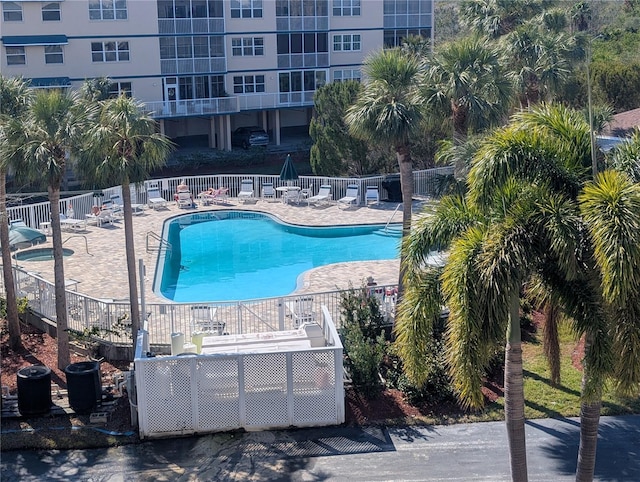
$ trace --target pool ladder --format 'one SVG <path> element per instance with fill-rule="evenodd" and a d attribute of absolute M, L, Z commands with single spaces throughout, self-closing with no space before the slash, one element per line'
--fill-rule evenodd
<path fill-rule="evenodd" d="M 170 243 L 154 232 L 150 231 L 146 233 L 146 252 L 162 252 L 171 251 L 172 247 Z M 157 244 L 152 245 L 151 240 L 157 241 Z"/>

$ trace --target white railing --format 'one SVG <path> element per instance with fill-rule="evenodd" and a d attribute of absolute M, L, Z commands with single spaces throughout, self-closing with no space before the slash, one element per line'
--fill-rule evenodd
<path fill-rule="evenodd" d="M 260 353 L 242 353 L 241 345 L 235 345 L 239 352 L 180 356 L 148 356 L 152 348 L 147 330 L 140 330 L 137 341 L 134 364 L 135 370 L 135 404 L 137 411 L 140 438 L 148 438 L 233 430 L 240 428 L 251 430 L 342 424 L 345 419 L 343 376 L 343 349 L 336 328 L 327 309 L 322 306 L 322 316 L 318 321 L 324 334 L 324 346 L 315 348 L 293 349 L 274 348 Z"/>
<path fill-rule="evenodd" d="M 327 292 L 230 302 L 158 303 L 145 303 L 145 316 L 148 326 L 148 340 L 151 345 L 164 352 L 171 343 L 171 333 L 183 333 L 188 340 L 198 328 L 192 322 L 192 308 L 205 305 L 215 309 L 217 321 L 224 323 L 224 332 L 232 334 L 241 334 L 279 331 L 297 328 L 299 320 L 287 307 L 297 302 L 301 296 L 310 299 L 305 319 L 311 321 L 319 320 L 322 306 L 340 328 L 341 314 L 341 297 L 348 290 L 336 290 Z M 92 332 L 94 337 L 114 344 L 131 346 L 130 304 L 128 299 L 95 298 L 70 289 L 66 290 L 69 329 L 78 332 Z M 55 323 L 56 317 L 54 284 L 36 274 L 15 266 L 13 270 L 17 295 L 26 299 L 30 309 Z M 371 294 L 379 298 L 383 318 L 390 324 L 395 315 L 395 285 L 374 287 Z"/>
<path fill-rule="evenodd" d="M 219 174 L 211 175 L 167 178 L 153 181 L 159 184 L 161 194 L 167 201 L 171 201 L 179 183 L 185 182 L 193 193 L 199 193 L 211 187 L 229 187 L 229 197 L 235 197 L 239 193 L 243 178 L 253 180 L 255 196 L 260 196 L 262 189 L 262 184 L 266 182 L 273 183 L 274 188 L 287 183 L 280 180 L 278 175 L 253 175 Z M 294 183 L 303 188 L 310 188 L 315 195 L 322 184 L 332 185 L 332 198 L 336 200 L 344 196 L 348 185 L 355 184 L 359 186 L 359 205 L 365 204 L 364 198 L 367 186 L 377 186 L 383 200 L 385 191 L 382 186 L 385 175 L 356 178 L 341 178 L 314 176 L 302 176 Z M 70 205 L 76 218 L 84 219 L 86 214 L 90 213 L 93 205 L 107 199 L 113 194 L 121 194 L 121 186 L 116 186 L 98 191 L 103 195 L 96 200 L 93 193 L 89 193 L 73 196 L 60 201 L 60 211 L 68 214 Z M 50 212 L 49 201 L 8 208 L 9 219 L 21 219 L 29 226 L 36 229 L 41 228 L 41 223 L 50 221 Z M 414 194 L 420 196 L 430 196 L 435 193 L 439 177 L 453 174 L 452 166 L 414 172 Z M 132 203 L 146 204 L 146 192 L 143 186 L 131 186 Z"/>

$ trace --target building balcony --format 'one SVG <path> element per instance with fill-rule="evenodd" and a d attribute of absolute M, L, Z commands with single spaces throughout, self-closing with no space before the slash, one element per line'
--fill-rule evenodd
<path fill-rule="evenodd" d="M 153 118 L 165 118 L 195 116 L 209 116 L 231 114 L 245 111 L 312 106 L 314 92 L 292 92 L 288 93 L 274 93 L 252 94 L 226 97 L 169 101 L 146 102 L 145 107 Z"/>

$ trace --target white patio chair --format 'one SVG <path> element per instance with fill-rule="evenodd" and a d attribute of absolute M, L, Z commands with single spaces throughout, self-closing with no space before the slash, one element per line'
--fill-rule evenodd
<path fill-rule="evenodd" d="M 209 306 L 191 306 L 191 328 L 192 332 L 208 332 L 220 335 L 224 334 L 225 323 L 217 320 L 216 316 L 218 308 Z"/>
<path fill-rule="evenodd" d="M 347 188 L 345 196 L 337 200 L 339 208 L 341 206 L 345 208 L 345 209 L 357 203 L 359 195 L 359 190 L 358 185 L 352 184 L 347 186 Z"/>
<path fill-rule="evenodd" d="M 242 180 L 240 192 L 239 192 L 237 197 L 245 202 L 253 198 L 254 192 L 253 185 L 253 181 L 249 179 L 244 179 L 246 180 Z"/>
<path fill-rule="evenodd" d="M 377 186 L 367 186 L 365 196 L 365 202 L 368 207 L 372 204 L 376 203 L 376 206 L 379 202 L 379 191 Z"/>
<path fill-rule="evenodd" d="M 161 195 L 159 189 L 156 184 L 154 188 L 151 184 L 147 188 L 147 203 L 150 209 L 155 209 L 162 207 L 167 207 L 167 202 Z"/>
<path fill-rule="evenodd" d="M 262 186 L 262 198 L 267 199 L 267 198 L 274 199 L 275 199 L 276 195 L 276 192 L 273 186 L 273 183 L 269 182 L 270 183 L 263 183 Z"/>
<path fill-rule="evenodd" d="M 316 318 L 316 314 L 313 310 L 313 297 L 309 296 L 301 296 L 285 302 L 285 306 L 288 312 L 288 314 L 293 320 L 294 327 L 298 328 L 302 323 L 309 322 L 314 322 Z"/>
<path fill-rule="evenodd" d="M 321 185 L 317 195 L 312 196 L 307 199 L 308 204 L 317 204 L 329 202 L 331 198 L 331 185 Z"/>

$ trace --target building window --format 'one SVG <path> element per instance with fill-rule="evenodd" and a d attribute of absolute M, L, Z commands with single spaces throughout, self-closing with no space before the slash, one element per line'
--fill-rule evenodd
<path fill-rule="evenodd" d="M 383 35 L 384 48 L 390 48 L 401 47 L 408 36 L 420 36 L 426 39 L 430 39 L 430 29 L 404 29 L 386 30 L 385 28 Z"/>
<path fill-rule="evenodd" d="M 260 56 L 264 55 L 264 39 L 261 37 L 245 37 L 241 38 L 232 38 L 232 56 Z"/>
<path fill-rule="evenodd" d="M 312 70 L 306 71 L 299 71 L 283 72 L 279 74 L 279 93 L 300 92 L 313 92 L 322 86 L 326 84 L 326 71 L 322 70 L 316 71 Z"/>
<path fill-rule="evenodd" d="M 25 49 L 22 45 L 18 47 L 6 47 L 6 57 L 8 65 L 26 65 L 26 58 Z"/>
<path fill-rule="evenodd" d="M 234 76 L 233 80 L 234 82 L 234 93 L 238 94 L 247 93 L 261 93 L 265 92 L 265 75 L 247 75 L 245 76 Z"/>
<path fill-rule="evenodd" d="M 277 54 L 288 54 L 324 52 L 328 51 L 328 33 L 296 33 L 292 34 L 277 34 Z"/>
<path fill-rule="evenodd" d="M 132 86 L 131 82 L 112 82 L 109 87 L 109 98 L 117 98 L 122 94 L 126 97 L 132 98 Z"/>
<path fill-rule="evenodd" d="M 124 42 L 91 42 L 92 56 L 92 62 L 106 62 L 129 61 L 130 57 L 129 46 L 128 42 L 124 41 Z"/>
<path fill-rule="evenodd" d="M 263 8 L 262 4 L 262 0 L 231 0 L 231 18 L 262 18 Z"/>
<path fill-rule="evenodd" d="M 44 46 L 45 64 L 59 64 L 63 63 L 63 50 L 61 45 L 50 45 Z"/>
<path fill-rule="evenodd" d="M 126 0 L 89 0 L 89 16 L 90 20 L 127 20 L 127 9 Z"/>
<path fill-rule="evenodd" d="M 159 41 L 160 49 L 160 59 L 165 60 L 192 58 L 217 58 L 224 57 L 224 47 L 223 38 L 219 36 L 213 36 L 209 37 L 160 37 Z"/>
<path fill-rule="evenodd" d="M 359 69 L 345 69 L 341 70 L 337 70 L 333 72 L 333 82 L 342 82 L 352 80 L 360 82 L 361 80 L 361 73 Z"/>
<path fill-rule="evenodd" d="M 183 18 L 223 18 L 224 14 L 223 4 L 223 0 L 158 0 L 157 3 L 158 18 L 162 19 Z"/>
<path fill-rule="evenodd" d="M 61 21 L 61 14 L 60 5 L 57 1 L 52 3 L 45 4 L 42 8 L 42 21 Z"/>
<path fill-rule="evenodd" d="M 358 34 L 346 34 L 342 35 L 333 35 L 333 50 L 337 52 L 340 51 L 360 51 L 361 47 L 361 36 Z"/>
<path fill-rule="evenodd" d="M 333 0 L 333 16 L 360 16 L 361 12 L 361 0 Z"/>
<path fill-rule="evenodd" d="M 3 19 L 5 22 L 18 21 L 23 21 L 22 12 L 22 8 L 21 4 L 14 2 L 2 2 L 3 12 Z"/>

